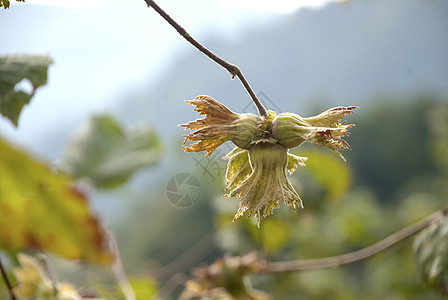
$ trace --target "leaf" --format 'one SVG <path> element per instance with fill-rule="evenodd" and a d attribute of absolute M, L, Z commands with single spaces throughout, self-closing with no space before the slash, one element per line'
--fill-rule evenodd
<path fill-rule="evenodd" d="M 448 295 L 448 217 L 446 217 L 435 223 L 418 235 L 414 242 L 414 250 L 417 266 L 417 271 L 419 272 L 422 282 L 438 290 L 443 294 Z"/>
<path fill-rule="evenodd" d="M 350 168 L 341 160 L 331 152 L 318 150 L 308 150 L 298 151 L 302 155 L 308 157 L 305 170 L 309 170 L 320 184 L 324 186 L 327 191 L 327 196 L 332 199 L 335 199 L 340 197 L 347 192 L 351 184 L 352 178 Z"/>
<path fill-rule="evenodd" d="M 18 125 L 18 120 L 23 107 L 29 103 L 37 88 L 46 84 L 47 82 L 47 70 L 50 64 L 54 62 L 52 60 L 49 56 L 43 55 L 16 55 L 14 56 L 8 56 L 0 57 L 0 113 L 6 117 L 16 126 Z M 29 80 L 32 86 L 32 91 L 28 92 L 16 89 L 16 85 L 25 79 Z"/>
<path fill-rule="evenodd" d="M 160 143 L 155 131 L 144 127 L 136 128 L 127 132 L 120 125 L 117 120 L 110 116 L 103 115 L 94 117 L 86 124 L 77 130 L 70 139 L 67 146 L 64 160 L 62 164 L 64 169 L 75 178 L 88 178 L 98 188 L 113 188 L 126 182 L 132 174 L 142 167 L 154 164 L 158 161 L 161 154 L 161 148 Z"/>
<path fill-rule="evenodd" d="M 226 190 L 230 189 L 230 190 L 234 189 L 239 185 L 250 175 L 252 171 L 252 167 L 250 166 L 249 159 L 249 152 L 246 150 L 236 147 L 223 158 L 228 160 L 226 172 L 226 176 L 227 184 Z"/>
<path fill-rule="evenodd" d="M 111 255 L 104 249 L 105 235 L 97 219 L 90 214 L 86 196 L 76 188 L 73 181 L 66 175 L 52 171 L 42 163 L 34 160 L 25 154 L 12 148 L 0 139 L 0 247 L 10 252 L 21 251 L 25 249 L 35 249 L 49 251 L 69 259 L 80 259 L 103 263 L 111 261 Z"/>
<path fill-rule="evenodd" d="M 155 280 L 149 277 L 136 277 L 134 278 L 130 278 L 130 283 L 132 287 L 132 288 L 135 293 L 137 300 L 147 300 L 154 299 L 157 293 L 157 284 Z"/>
<path fill-rule="evenodd" d="M 281 219 L 270 218 L 265 220 L 261 227 L 261 232 L 259 232 L 260 229 L 256 228 L 253 226 L 248 227 L 252 236 L 255 240 L 259 240 L 261 234 L 261 239 L 264 247 L 268 254 L 276 254 L 280 251 L 284 249 L 288 242 L 289 234 L 289 228 L 287 223 Z"/>

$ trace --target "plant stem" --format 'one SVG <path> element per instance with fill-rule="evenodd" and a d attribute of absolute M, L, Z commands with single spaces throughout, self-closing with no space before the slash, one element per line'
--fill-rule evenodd
<path fill-rule="evenodd" d="M 261 268 L 260 272 L 267 273 L 281 273 L 325 268 L 336 267 L 352 263 L 366 259 L 383 251 L 393 246 L 403 240 L 415 234 L 439 220 L 448 214 L 448 207 L 445 207 L 422 220 L 407 227 L 368 247 L 352 252 L 337 256 L 317 259 L 275 262 L 268 262 Z"/>
<path fill-rule="evenodd" d="M 233 79 L 236 75 L 237 76 L 250 96 L 257 108 L 260 116 L 267 116 L 266 110 L 259 100 L 246 79 L 239 68 L 239 67 L 224 60 L 219 57 L 196 40 L 181 26 L 175 21 L 163 10 L 152 0 L 145 0 L 145 1 L 149 8 L 150 6 L 162 17 L 183 37 L 191 44 L 204 54 L 227 70 L 231 74 Z"/>
<path fill-rule="evenodd" d="M 7 287 L 8 291 L 10 295 L 10 299 L 13 300 L 17 299 L 16 298 L 13 291 L 13 288 L 9 280 L 5 270 L 2 264 L 1 259 L 0 260 L 0 272 L 5 283 Z"/>
<path fill-rule="evenodd" d="M 112 267 L 112 270 L 119 286 L 124 294 L 125 300 L 135 300 L 137 299 L 134 291 L 128 279 L 124 270 L 119 249 L 117 240 L 115 236 L 112 231 L 106 230 L 107 235 L 109 239 L 109 243 L 112 251 L 115 257 Z"/>
<path fill-rule="evenodd" d="M 56 274 L 51 264 L 48 260 L 47 256 L 43 254 L 39 254 L 38 253 L 37 258 L 39 262 L 43 268 L 52 285 L 53 291 L 53 295 L 56 295 L 59 289 L 59 286 Z"/>

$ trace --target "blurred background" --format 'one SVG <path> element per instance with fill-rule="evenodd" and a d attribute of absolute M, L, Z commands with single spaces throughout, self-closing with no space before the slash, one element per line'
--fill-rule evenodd
<path fill-rule="evenodd" d="M 184 130 L 176 125 L 198 118 L 197 114 L 183 101 L 203 94 L 210 95 L 236 112 L 256 112 L 240 82 L 185 41 L 159 16 L 142 1 L 61 1 L 57 5 L 35 4 L 30 0 L 0 11 L 1 36 L 0 55 L 27 53 L 49 54 L 55 62 L 49 69 L 49 83 L 39 90 L 20 118 L 18 129 L 5 119 L 0 120 L 1 136 L 54 166 L 63 165 L 73 134 L 93 116 L 110 114 L 126 126 L 151 126 L 157 135 L 164 153 L 155 165 L 140 170 L 125 184 L 112 189 L 90 188 L 92 212 L 117 235 L 125 269 L 130 278 L 151 278 L 163 293 L 174 298 L 181 289 L 176 283 L 200 263 L 210 263 L 225 253 L 240 255 L 253 251 L 264 251 L 273 261 L 322 257 L 340 254 L 367 246 L 442 207 L 448 198 L 448 2 L 440 0 L 279 1 L 246 1 L 242 3 L 215 0 L 163 1 L 157 2 L 193 36 L 222 58 L 239 66 L 265 106 L 278 112 L 293 112 L 302 116 L 312 116 L 331 107 L 353 105 L 362 107 L 347 122 L 356 124 L 348 141 L 353 150 L 344 152 L 347 164 L 327 149 L 309 145 L 292 150 L 296 154 L 309 157 L 307 166 L 296 171 L 290 180 L 304 201 L 305 209 L 297 212 L 283 207 L 263 222 L 262 229 L 258 231 L 253 221 L 241 218 L 231 223 L 237 208 L 237 199 L 223 199 L 225 162 L 222 158 L 233 146 L 224 144 L 209 159 L 200 154 L 182 153 Z M 410 240 L 367 261 L 340 268 L 283 275 L 258 275 L 250 277 L 254 286 L 272 294 L 275 299 L 439 299 L 438 295 L 419 284 Z M 79 268 L 61 263 L 61 277 L 82 286 L 107 286 L 103 270 L 94 266 Z M 196 189 L 190 204 L 174 204 L 169 192 L 184 194 L 180 182 L 189 177 L 198 179 L 183 184 Z"/>

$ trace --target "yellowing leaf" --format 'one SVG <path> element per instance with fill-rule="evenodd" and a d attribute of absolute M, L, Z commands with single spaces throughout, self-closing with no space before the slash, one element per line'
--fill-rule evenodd
<path fill-rule="evenodd" d="M 17 251 L 30 248 L 49 251 L 69 259 L 80 259 L 103 263 L 111 261 L 111 254 L 104 249 L 105 235 L 97 219 L 90 214 L 87 204 L 87 197 L 76 188 L 73 181 L 66 175 L 53 172 L 43 164 L 34 160 L 25 154 L 12 148 L 0 139 L 0 246 L 9 251 Z"/>
<path fill-rule="evenodd" d="M 0 57 L 0 113 L 9 119 L 13 124 L 17 126 L 19 116 L 24 105 L 28 104 L 36 89 L 41 86 L 46 84 L 47 80 L 47 70 L 50 64 L 53 62 L 51 58 L 45 55 L 16 55 L 14 56 L 10 56 Z M 15 86 L 24 79 L 28 79 L 32 86 L 32 91 L 17 90 Z M 9 1 L 4 2 L 5 8 L 9 5 Z"/>

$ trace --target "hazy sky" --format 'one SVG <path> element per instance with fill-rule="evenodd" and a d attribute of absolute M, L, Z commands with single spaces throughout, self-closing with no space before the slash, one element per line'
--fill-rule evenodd
<path fill-rule="evenodd" d="M 246 0 L 242 1 L 236 0 L 211 0 L 208 2 L 215 4 L 217 2 L 236 7 L 241 7 L 253 10 L 280 13 L 289 13 L 301 7 L 320 7 L 333 0 L 284 0 L 275 2 L 270 0 Z M 69 0 L 27 0 L 27 4 L 41 4 L 55 6 L 65 7 L 73 9 L 90 9 L 103 4 L 106 0 L 79 0 L 75 1 Z M 164 2 L 162 1 L 158 1 L 155 3 Z M 14 2 L 13 2 L 13 4 L 19 4 Z"/>

